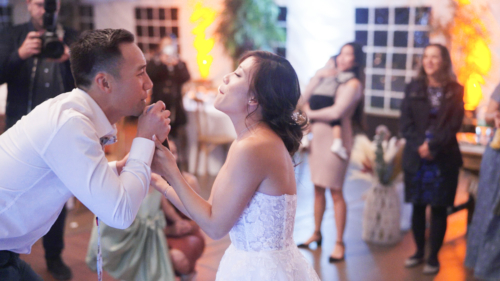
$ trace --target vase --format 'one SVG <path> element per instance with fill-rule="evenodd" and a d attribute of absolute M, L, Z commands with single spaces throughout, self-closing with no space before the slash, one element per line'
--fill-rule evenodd
<path fill-rule="evenodd" d="M 401 237 L 400 220 L 400 199 L 394 185 L 386 186 L 379 184 L 375 184 L 367 193 L 363 217 L 363 230 L 362 237 L 364 241 L 375 244 L 384 245 L 392 245 L 400 241 Z"/>

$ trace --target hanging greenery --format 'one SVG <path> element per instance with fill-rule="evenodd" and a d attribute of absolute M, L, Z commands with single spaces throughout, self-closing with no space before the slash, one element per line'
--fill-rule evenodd
<path fill-rule="evenodd" d="M 226 50 L 236 64 L 241 55 L 246 51 L 259 49 L 260 50 L 273 51 L 274 45 L 278 42 L 284 42 L 285 38 L 285 33 L 283 29 L 277 25 L 279 9 L 273 0 L 224 0 L 224 9 L 221 15 L 221 20 L 216 31 Z"/>

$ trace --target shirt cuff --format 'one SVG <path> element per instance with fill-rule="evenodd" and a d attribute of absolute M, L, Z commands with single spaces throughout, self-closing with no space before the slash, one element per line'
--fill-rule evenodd
<path fill-rule="evenodd" d="M 119 176 L 118 174 L 117 165 L 117 161 L 111 161 L 113 162 L 108 162 L 109 167 L 113 170 L 115 174 Z"/>
<path fill-rule="evenodd" d="M 151 165 L 154 154 L 155 148 L 155 143 L 151 140 L 145 138 L 137 137 L 133 140 L 129 156 L 129 159 L 132 159 L 141 161 L 145 163 L 150 167 Z"/>

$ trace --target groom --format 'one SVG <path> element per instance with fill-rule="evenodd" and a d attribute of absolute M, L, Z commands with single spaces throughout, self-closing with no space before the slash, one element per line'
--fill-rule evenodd
<path fill-rule="evenodd" d="M 25 262 L 19 259 L 19 254 L 29 254 L 33 244 L 48 231 L 58 216 L 66 201 L 73 195 L 77 198 L 105 223 L 116 228 L 126 228 L 133 222 L 142 201 L 148 191 L 151 171 L 150 167 L 155 147 L 153 137 L 163 141 L 167 136 L 170 129 L 169 113 L 162 102 L 157 103 L 146 113 L 145 108 L 147 93 L 153 86 L 145 70 L 146 61 L 141 51 L 134 42 L 134 37 L 130 32 L 120 29 L 105 29 L 85 33 L 71 48 L 70 61 L 76 87 L 73 91 L 60 95 L 41 104 L 0 136 L 0 276 L 2 280 L 42 280 Z M 133 141 L 128 159 L 108 163 L 102 147 L 115 141 L 116 129 L 114 125 L 120 118 L 131 115 L 139 116 L 137 136 Z"/>

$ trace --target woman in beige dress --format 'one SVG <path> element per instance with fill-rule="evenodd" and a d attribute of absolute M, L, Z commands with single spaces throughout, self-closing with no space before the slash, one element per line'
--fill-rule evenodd
<path fill-rule="evenodd" d="M 342 192 L 345 177 L 353 142 L 353 126 L 357 125 L 361 126 L 361 122 L 363 111 L 363 83 L 364 57 L 361 46 L 355 43 L 347 43 L 341 49 L 340 54 L 330 59 L 324 68 L 319 69 L 306 88 L 303 96 L 304 100 L 311 102 L 304 106 L 304 111 L 311 122 L 311 129 L 313 136 L 310 147 L 310 155 L 309 159 L 311 174 L 311 179 L 315 187 L 315 231 L 309 239 L 298 247 L 307 247 L 315 241 L 319 247 L 321 245 L 322 237 L 320 230 L 326 203 L 325 192 L 329 188 L 334 204 L 335 217 L 337 233 L 336 243 L 329 259 L 330 263 L 344 260 L 345 247 L 343 241 L 343 236 L 346 219 L 346 205 Z M 332 153 L 330 149 L 333 139 L 331 123 L 340 120 L 342 143 L 347 153 L 347 159 L 342 159 L 338 154 Z M 319 103 L 323 103 L 320 109 L 311 110 L 312 102 Z M 317 104 L 314 108 L 318 108 Z"/>

